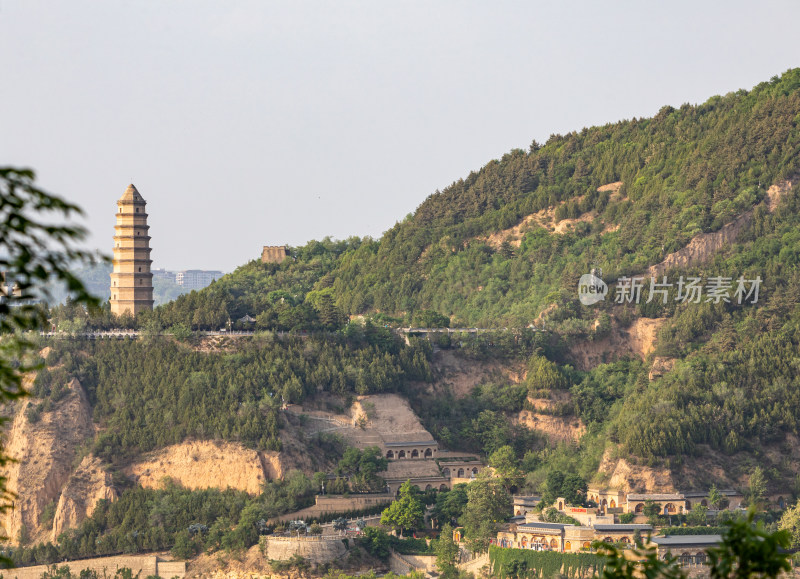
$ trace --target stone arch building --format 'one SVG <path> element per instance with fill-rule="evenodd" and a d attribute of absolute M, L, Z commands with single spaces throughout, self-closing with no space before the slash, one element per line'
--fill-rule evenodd
<path fill-rule="evenodd" d="M 707 559 L 707 548 L 715 546 L 721 542 L 721 535 L 689 535 L 685 536 L 654 537 L 650 540 L 656 544 L 658 557 L 663 559 L 668 556 L 677 557 L 680 565 L 701 565 L 705 563 Z"/>
<path fill-rule="evenodd" d="M 432 459 L 437 454 L 438 448 L 438 443 L 432 439 L 427 441 L 413 441 L 409 442 L 401 441 L 384 441 L 385 453 L 385 457 L 390 460 L 417 459 Z"/>

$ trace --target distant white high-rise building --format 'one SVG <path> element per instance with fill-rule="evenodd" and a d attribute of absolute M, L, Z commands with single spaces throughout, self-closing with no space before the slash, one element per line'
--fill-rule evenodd
<path fill-rule="evenodd" d="M 176 272 L 175 277 L 176 284 L 188 289 L 201 289 L 208 286 L 214 281 L 222 277 L 224 273 L 220 271 L 210 270 L 185 270 Z"/>
<path fill-rule="evenodd" d="M 176 281 L 176 272 L 170 271 L 160 268 L 156 268 L 152 270 L 153 279 L 162 279 L 167 280 L 173 283 L 177 282 Z"/>

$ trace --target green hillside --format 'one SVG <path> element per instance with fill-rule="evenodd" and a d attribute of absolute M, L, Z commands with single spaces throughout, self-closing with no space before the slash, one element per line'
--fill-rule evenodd
<path fill-rule="evenodd" d="M 429 349 L 422 343 L 405 348 L 385 330 L 377 329 L 356 339 L 334 338 L 302 340 L 296 337 L 278 341 L 264 335 L 223 352 L 204 352 L 163 339 L 148 339 L 121 343 L 110 341 L 58 341 L 46 359 L 49 366 L 38 373 L 33 392 L 38 401 L 28 412 L 28 420 L 36 420 L 38 412 L 49 409 L 63 397 L 63 387 L 73 376 L 79 379 L 93 408 L 93 419 L 105 427 L 92 444 L 94 453 L 110 463 L 124 461 L 140 453 L 180 442 L 187 438 L 235 440 L 262 450 L 279 450 L 280 409 L 283 403 L 300 403 L 308 396 L 322 391 L 345 396 L 397 390 L 405 381 L 430 380 Z"/>
<path fill-rule="evenodd" d="M 800 199 L 795 185 L 774 208 L 764 203 L 768 187 L 800 170 L 800 68 L 752 88 L 714 97 L 697 106 L 663 107 L 653 118 L 629 120 L 552 137 L 543 146 L 533 142 L 529 151 L 515 150 L 431 196 L 412 214 L 378 239 L 321 240 L 292 249 L 292 258 L 279 265 L 250 262 L 202 291 L 182 296 L 135 321 L 150 331 L 182 324 L 197 329 L 216 329 L 247 314 L 256 318 L 257 330 L 323 330 L 340 333 L 345 342 L 360 331 L 348 318 L 362 313 L 378 326 L 407 324 L 523 328 L 534 322 L 547 330 L 539 350 L 554 362 L 562 379 L 547 380 L 547 369 L 534 358 L 528 377 L 529 393 L 541 397 L 558 390 L 570 393 L 558 412 L 580 418 L 590 432 L 569 461 L 591 471 L 607 441 L 618 443 L 621 453 L 643 461 L 701 455 L 709 451 L 732 454 L 780 443 L 800 427 L 798 391 L 798 257 L 800 253 Z M 733 243 L 725 243 L 704 266 L 670 272 L 671 279 L 684 275 L 762 278 L 758 303 L 678 303 L 673 289 L 666 304 L 650 302 L 619 306 L 611 299 L 590 307 L 577 300 L 577 279 L 597 264 L 609 283 L 621 276 L 642 273 L 701 234 L 716 231 L 752 209 L 752 216 Z M 656 355 L 675 361 L 675 368 L 652 381 L 647 378 L 652 360 L 629 360 L 575 370 L 575 349 L 624 330 L 639 317 L 667 318 L 656 339 Z M 518 411 L 519 403 L 482 405 L 423 402 L 419 409 L 434 434 L 488 450 L 492 446 L 473 434 L 475 413 Z M 792 478 L 794 463 L 772 464 L 776 485 Z M 522 459 L 525 438 L 508 433 L 496 440 L 514 442 Z M 517 246 L 500 233 L 521 224 Z M 523 353 L 496 350 L 479 355 L 520 357 Z M 528 464 L 547 465 L 545 455 Z"/>
<path fill-rule="evenodd" d="M 182 298 L 160 309 L 156 317 L 166 324 L 187 320 L 201 327 L 206 319 L 261 315 L 260 325 L 273 328 L 310 327 L 319 322 L 319 303 L 325 309 L 328 295 L 344 315 L 378 311 L 400 317 L 432 309 L 451 318 L 455 326 L 526 326 L 554 299 L 551 293 L 574 288 L 579 276 L 596 262 L 610 279 L 642 271 L 702 232 L 715 231 L 763 199 L 766 189 L 777 180 L 794 174 L 800 161 L 800 70 L 794 69 L 752 89 L 714 97 L 699 106 L 664 107 L 651 119 L 634 119 L 551 137 L 543 146 L 533 143 L 528 151 L 514 150 L 428 198 L 413 215 L 398 223 L 377 240 L 315 241 L 293 250 L 294 261 L 277 266 L 251 262 L 196 298 Z M 593 211 L 596 217 L 559 236 L 537 226 L 526 232 L 519 247 L 494 247 L 480 238 L 516 225 L 526 216 L 550 209 L 557 219 L 576 218 Z M 597 191 L 598 187 L 621 180 L 619 195 Z M 764 234 L 760 220 L 753 228 Z M 755 266 L 768 257 L 760 253 Z M 211 315 L 197 314 L 197 306 Z"/>
<path fill-rule="evenodd" d="M 608 483 L 608 464 L 624 458 L 631 467 L 665 467 L 686 490 L 763 481 L 746 499 L 769 507 L 768 494 L 800 495 L 800 268 L 800 68 L 753 88 L 713 98 L 698 106 L 664 107 L 657 115 L 550 137 L 546 144 L 513 151 L 437 193 L 379 239 L 318 240 L 293 249 L 284 264 L 248 263 L 200 292 L 192 292 L 139 317 L 116 320 L 107 310 L 88 313 L 73 304 L 51 309 L 53 321 L 82 317 L 78 327 L 138 326 L 142 335 L 138 341 L 47 340 L 47 369 L 38 373 L 25 417 L 33 423 L 64 400 L 70 378 L 78 378 L 86 392 L 98 431 L 81 452 L 94 452 L 121 480 L 122 499 L 101 506 L 78 530 L 59 536 L 57 546 L 43 544 L 17 552 L 19 562 L 51 562 L 65 556 L 170 548 L 183 557 L 205 550 L 238 549 L 255 544 L 260 521 L 309 504 L 317 483 L 300 472 L 266 484 L 256 499 L 231 491 L 189 491 L 172 485 L 157 491 L 131 487 L 119 470 L 142 453 L 188 439 L 229 439 L 257 449 L 279 450 L 290 423 L 279 411 L 284 402 L 303 402 L 325 393 L 347 400 L 360 393 L 400 392 L 436 439 L 449 450 L 480 453 L 501 475 L 505 485 L 555 498 L 565 488 Z M 762 279 L 758 300 L 718 299 L 681 300 L 674 285 L 665 297 L 644 289 L 639 303 L 615 303 L 615 279 L 642 273 L 691 243 L 699 262 L 666 271 L 671 282 L 684 277 Z M 586 428 L 578 442 L 558 444 L 518 421 L 521 412 L 544 400 L 546 413 Z M 455 364 L 492 369 L 470 392 L 455 392 L 447 383 L 452 367 L 441 363 L 442 352 Z M 578 278 L 599 266 L 611 292 L 600 304 L 583 305 L 578 298 Z M 491 333 L 440 335 L 431 341 L 390 331 L 402 325 L 492 328 Z M 216 349 L 190 332 L 224 327 L 257 329 L 253 338 L 225 338 L 226 346 Z M 343 443 L 318 437 L 306 447 L 327 456 L 316 465 L 326 469 L 343 455 Z M 643 323 L 659 328 L 651 350 L 630 348 L 631 335 Z M 194 537 L 185 527 L 190 519 L 208 531 Z M 724 242 L 703 235 L 724 230 Z M 787 178 L 795 185 L 769 190 Z M 246 314 L 257 319 L 252 325 L 238 321 Z M 350 449 L 342 461 L 361 458 Z"/>

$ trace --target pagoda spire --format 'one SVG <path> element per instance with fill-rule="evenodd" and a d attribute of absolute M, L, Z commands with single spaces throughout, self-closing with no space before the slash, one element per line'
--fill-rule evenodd
<path fill-rule="evenodd" d="M 153 308 L 153 292 L 151 268 L 149 227 L 147 223 L 146 202 L 134 185 L 130 184 L 117 202 L 117 207 L 113 254 L 113 271 L 111 275 L 111 313 L 122 315 L 127 312 L 133 315 Z"/>

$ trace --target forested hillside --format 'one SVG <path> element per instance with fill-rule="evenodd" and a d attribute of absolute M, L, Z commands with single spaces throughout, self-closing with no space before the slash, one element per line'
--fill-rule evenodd
<path fill-rule="evenodd" d="M 280 450 L 278 415 L 282 405 L 302 402 L 307 396 L 323 392 L 350 395 L 395 391 L 408 381 L 430 379 L 429 350 L 423 342 L 406 348 L 383 329 L 359 339 L 333 338 L 303 340 L 299 338 L 273 339 L 268 336 L 246 341 L 228 352 L 205 352 L 167 340 L 153 339 L 127 343 L 78 341 L 58 343 L 50 352 L 47 362 L 53 369 L 44 369 L 37 374 L 33 392 L 38 401 L 28 412 L 34 420 L 38 411 L 48 409 L 62 397 L 63 386 L 73 377 L 80 381 L 93 408 L 94 420 L 105 427 L 94 443 L 93 453 L 112 463 L 127 459 L 139 453 L 181 442 L 186 438 L 234 440 L 260 450 Z"/>
<path fill-rule="evenodd" d="M 152 332 L 173 328 L 216 329 L 250 314 L 257 330 L 323 330 L 344 340 L 357 339 L 361 324 L 348 320 L 364 314 L 370 329 L 403 324 L 523 328 L 532 324 L 546 332 L 538 344 L 555 370 L 520 352 L 509 354 L 528 361 L 527 390 L 531 397 L 558 399 L 557 413 L 579 418 L 588 430 L 579 447 L 565 452 L 562 464 L 592 472 L 610 442 L 632 460 L 654 461 L 713 453 L 759 452 L 765 446 L 780 444 L 800 429 L 797 371 L 800 313 L 796 291 L 800 250 L 800 200 L 796 183 L 767 200 L 768 188 L 800 171 L 800 68 L 752 88 L 714 97 L 697 106 L 663 107 L 653 118 L 629 120 L 552 137 L 543 145 L 533 142 L 528 151 L 514 150 L 428 198 L 417 210 L 378 239 L 321 240 L 291 250 L 292 258 L 279 265 L 250 262 L 202 291 L 185 295 L 130 323 Z M 717 231 L 736 220 L 737 236 L 705 256 L 705 261 L 668 272 L 672 278 L 683 275 L 762 278 L 758 303 L 718 300 L 680 303 L 673 289 L 665 303 L 649 299 L 646 289 L 640 304 L 614 304 L 613 293 L 602 303 L 585 307 L 577 298 L 577 278 L 599 265 L 609 285 L 623 275 L 641 274 L 702 234 Z M 490 419 L 486 437 L 476 435 L 475 413 L 516 413 L 525 403 L 525 392 L 497 384 L 504 395 L 492 400 L 478 393 L 472 401 L 417 401 L 428 428 L 443 440 L 485 452 L 510 442 L 523 459 L 529 439 L 508 427 L 490 443 L 495 426 Z M 641 317 L 660 320 L 654 354 L 667 363 L 667 371 L 649 377 L 654 355 L 616 362 L 613 350 L 602 363 L 578 367 L 579 350 L 623 334 Z M 278 374 L 274 393 L 307 392 L 308 379 L 295 389 Z M 365 388 L 397 383 L 399 373 L 386 368 L 377 383 L 367 378 Z M 795 465 L 774 463 L 773 481 L 789 478 Z M 425 374 L 423 363 L 391 362 L 407 373 Z M 552 455 L 529 456 L 529 469 L 547 468 Z M 336 351 L 337 365 L 363 353 L 344 347 Z M 245 435 L 269 447 L 271 431 Z M 243 432 L 241 424 L 220 425 L 232 432 Z M 371 358 L 350 361 L 372 368 Z M 99 325 L 113 323 L 108 317 L 91 322 Z M 96 413 L 106 408 L 99 397 Z M 482 356 L 499 356 L 489 348 Z"/>
<path fill-rule="evenodd" d="M 187 296 L 159 309 L 156 318 L 164 325 L 182 321 L 205 327 L 246 314 L 259 318 L 259 326 L 284 329 L 336 324 L 336 313 L 355 314 L 378 311 L 402 318 L 431 309 L 451 318 L 456 326 L 528 326 L 553 299 L 552 292 L 574 288 L 579 276 L 596 262 L 611 280 L 625 274 L 638 273 L 680 248 L 701 232 L 715 231 L 761 201 L 770 185 L 797 172 L 800 155 L 800 70 L 795 69 L 751 89 L 714 97 L 699 106 L 663 107 L 654 118 L 629 120 L 552 137 L 543 146 L 534 142 L 528 151 L 514 150 L 428 198 L 413 215 L 389 229 L 380 240 L 315 241 L 293 251 L 294 259 L 279 266 L 252 262 L 193 298 Z M 551 211 L 555 222 L 592 215 L 559 235 L 533 223 L 518 243 L 495 246 L 485 237 L 514 226 L 539 211 Z M 619 191 L 598 191 L 599 186 L 621 181 Z"/>
<path fill-rule="evenodd" d="M 304 420 L 281 413 L 281 406 L 335 394 L 345 407 L 355 394 L 400 392 L 444 449 L 478 453 L 518 490 L 558 497 L 566 481 L 632 488 L 625 477 L 614 479 L 615 467 L 666 472 L 666 483 L 650 484 L 647 489 L 753 486 L 746 499 L 766 504 L 768 492 L 800 495 L 800 268 L 800 68 L 752 88 L 712 98 L 699 106 L 664 107 L 653 118 L 629 120 L 552 137 L 545 144 L 511 152 L 435 194 L 379 239 L 321 240 L 293 249 L 284 264 L 248 263 L 210 286 L 133 318 L 115 319 L 108 310 L 90 312 L 72 304 L 50 309 L 51 320 L 68 328 L 138 326 L 137 341 L 43 340 L 46 368 L 37 374 L 24 420 L 52 424 L 54 410 L 76 398 L 73 377 L 78 379 L 94 422 L 76 458 L 93 453 L 116 475 L 120 501 L 101 505 L 77 530 L 60 536 L 57 547 L 43 545 L 17 553 L 21 561 L 51 561 L 63 556 L 173 547 L 185 557 L 201 550 L 253 545 L 260 520 L 306 505 L 317 486 L 304 473 L 265 483 L 259 498 L 232 491 L 192 491 L 172 485 L 160 490 L 135 488 L 118 473 L 141 454 L 187 440 L 227 440 L 260 450 L 279 450 L 289 429 L 302 430 Z M 683 277 L 761 280 L 758 300 L 716 299 L 681 300 L 675 285 L 663 296 L 650 292 L 646 282 L 639 302 L 616 303 L 614 281 L 623 276 L 645 275 L 674 252 L 689 247 L 692 259 L 671 257 L 659 271 L 674 281 Z M 586 306 L 578 299 L 578 279 L 598 266 L 611 291 L 604 301 Z M 492 332 L 440 334 L 428 340 L 391 331 L 400 326 L 493 328 Z M 214 349 L 191 331 L 228 327 L 257 330 Z M 190 536 L 180 509 L 189 509 L 208 535 Z M 542 423 L 565 425 L 567 437 L 551 438 Z M 341 457 L 344 442 L 332 440 L 329 458 Z M 322 445 L 300 435 L 301 446 Z"/>

